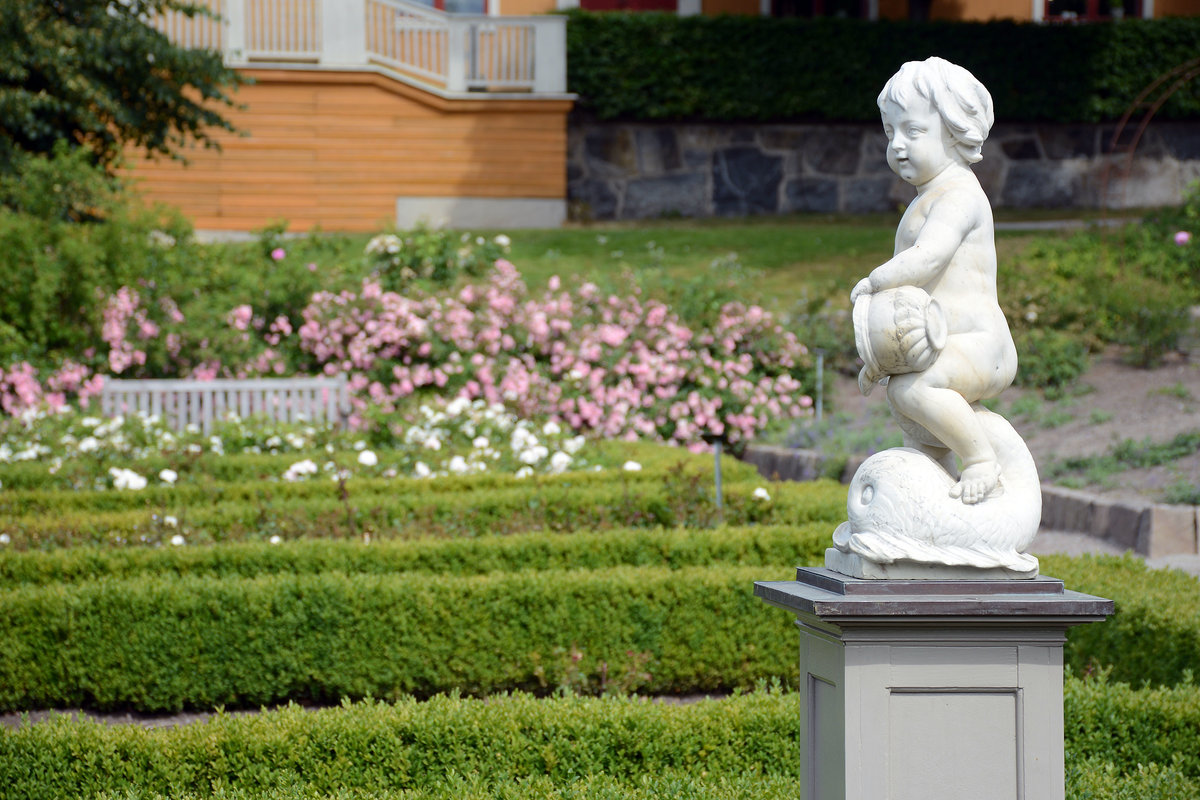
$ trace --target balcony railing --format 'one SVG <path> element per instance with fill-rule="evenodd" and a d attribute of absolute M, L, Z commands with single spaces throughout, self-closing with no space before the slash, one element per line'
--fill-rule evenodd
<path fill-rule="evenodd" d="M 566 92 L 566 19 L 558 16 L 490 16 L 449 14 L 403 0 L 207 0 L 207 5 L 218 17 L 187 17 L 174 11 L 153 21 L 156 27 L 181 46 L 221 50 L 229 66 L 241 67 L 309 63 L 333 68 L 379 67 L 412 81 L 449 94 L 468 92 L 526 92 L 561 95 Z"/>

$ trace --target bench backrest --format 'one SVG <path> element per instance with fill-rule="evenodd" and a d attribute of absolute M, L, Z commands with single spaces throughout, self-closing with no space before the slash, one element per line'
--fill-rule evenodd
<path fill-rule="evenodd" d="M 278 421 L 330 421 L 344 426 L 350 411 L 345 375 L 332 377 L 317 377 L 195 380 L 181 379 L 159 380 L 130 380 L 108 379 L 103 384 L 100 395 L 101 414 L 109 417 L 140 412 L 163 417 L 173 429 L 181 430 L 191 423 L 197 425 L 207 434 L 215 423 L 232 412 L 243 418 L 259 415 Z"/>

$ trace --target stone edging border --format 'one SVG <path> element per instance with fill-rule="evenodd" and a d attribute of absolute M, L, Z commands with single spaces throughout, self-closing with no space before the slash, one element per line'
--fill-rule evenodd
<path fill-rule="evenodd" d="M 1083 533 L 1122 549 L 1130 550 L 1147 557 L 1200 553 L 1200 506 L 1170 505 L 1131 500 L 1120 500 L 1046 484 L 1042 485 L 1042 528 L 1049 530 Z M 776 480 L 805 481 L 837 476 L 842 483 L 848 483 L 866 456 L 852 456 L 844 462 L 828 460 L 820 451 L 751 444 L 742 455 L 742 460 L 755 466 L 762 476 Z"/>

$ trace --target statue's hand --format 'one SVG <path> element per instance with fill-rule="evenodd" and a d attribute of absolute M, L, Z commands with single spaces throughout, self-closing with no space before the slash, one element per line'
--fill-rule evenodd
<path fill-rule="evenodd" d="M 869 295 L 873 293 L 873 289 L 869 277 L 861 280 L 855 286 L 850 295 L 850 300 L 852 305 L 856 302 L 859 297 L 865 295 Z"/>

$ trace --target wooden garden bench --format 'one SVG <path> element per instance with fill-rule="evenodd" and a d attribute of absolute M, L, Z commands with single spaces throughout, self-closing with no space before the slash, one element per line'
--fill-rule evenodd
<path fill-rule="evenodd" d="M 310 377 L 201 380 L 178 379 L 146 380 L 106 379 L 100 393 L 101 413 L 106 416 L 142 413 L 163 417 L 173 429 L 181 430 L 194 423 L 208 434 L 214 423 L 232 412 L 243 418 L 257 415 L 283 422 L 330 421 L 343 426 L 350 413 L 349 396 L 345 375 L 333 377 Z"/>

